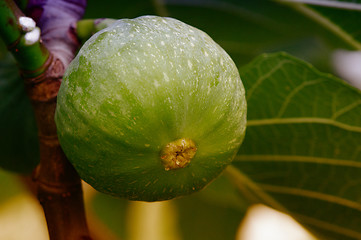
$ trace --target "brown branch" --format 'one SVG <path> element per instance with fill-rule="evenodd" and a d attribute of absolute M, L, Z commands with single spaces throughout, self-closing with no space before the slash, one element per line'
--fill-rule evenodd
<path fill-rule="evenodd" d="M 66 158 L 58 142 L 54 117 L 56 105 L 56 99 L 58 91 L 64 71 L 64 66 L 60 60 L 50 57 L 47 63 L 47 71 L 43 74 L 35 78 L 26 79 L 26 86 L 28 94 L 33 104 L 39 132 L 40 154 L 40 164 L 34 174 L 34 178 L 37 184 L 37 194 L 44 211 L 48 226 L 49 234 L 51 240 L 81 240 L 90 239 L 86 222 L 80 178 L 72 166 Z"/>
<path fill-rule="evenodd" d="M 74 56 L 75 52 L 79 46 L 77 39 L 73 34 L 72 27 L 82 15 L 86 4 L 85 0 L 76 1 L 70 0 L 60 0 L 56 1 L 44 0 L 29 0 L 28 5 L 28 12 L 32 17 L 36 17 L 37 22 L 42 32 L 42 41 L 38 39 L 36 51 L 19 51 L 19 40 L 23 34 L 22 30 L 18 27 L 19 16 L 24 16 L 12 0 L 8 0 L 0 5 L 1 14 L 0 21 L 5 27 L 0 33 L 1 37 L 7 40 L 7 44 L 15 47 L 13 52 L 19 64 L 25 83 L 28 95 L 31 100 L 34 110 L 38 128 L 40 152 L 40 163 L 34 173 L 34 177 L 37 187 L 36 192 L 44 211 L 48 227 L 49 235 L 51 240 L 90 240 L 85 214 L 81 181 L 76 171 L 68 161 L 60 146 L 57 136 L 57 131 L 54 119 L 57 95 L 65 69 Z M 34 65 L 35 59 L 41 56 L 41 61 Z M 25 50 L 30 49 L 25 43 Z M 43 49 L 47 54 L 42 54 Z"/>
<path fill-rule="evenodd" d="M 57 132 L 54 117 L 57 95 L 65 69 L 73 57 L 79 45 L 72 33 L 72 24 L 76 22 L 83 14 L 86 4 L 85 0 L 78 1 L 64 0 L 53 1 L 47 0 L 29 0 L 27 7 L 27 14 L 35 19 L 42 32 L 42 42 L 49 51 L 50 56 L 42 67 L 46 71 L 35 77 L 23 73 L 27 91 L 33 106 L 37 123 L 38 129 L 40 152 L 40 164 L 34 172 L 34 177 L 37 187 L 37 196 L 44 210 L 45 215 L 48 227 L 49 235 L 51 240 L 86 240 L 91 239 L 89 233 L 86 221 L 81 184 L 81 181 L 77 173 L 67 159 L 60 146 L 57 136 Z"/>

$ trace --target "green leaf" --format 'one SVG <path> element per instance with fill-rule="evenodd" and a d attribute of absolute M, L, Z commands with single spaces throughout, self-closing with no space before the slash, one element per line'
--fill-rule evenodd
<path fill-rule="evenodd" d="M 262 55 L 240 70 L 242 79 L 246 88 L 248 108 L 248 126 L 245 140 L 234 162 L 233 167 L 228 170 L 228 174 L 245 196 L 253 202 L 261 202 L 290 214 L 307 227 L 321 239 L 361 239 L 361 117 L 361 92 L 329 74 L 323 74 L 310 65 L 283 53 L 278 54 Z"/>
<path fill-rule="evenodd" d="M 235 0 L 166 0 L 162 1 L 154 0 L 146 0 L 126 1 L 104 0 L 101 5 L 96 2 L 88 2 L 85 18 L 134 18 L 143 15 L 156 15 L 174 17 L 206 32 L 230 54 L 232 58 L 239 67 L 247 63 L 260 54 L 265 52 L 286 51 L 302 59 L 309 61 L 323 69 L 329 70 L 329 61 L 330 47 L 339 47 L 341 43 L 334 39 L 334 36 L 310 19 L 294 9 L 274 1 L 259 0 L 255 1 Z M 326 44 L 325 40 L 334 42 L 331 46 Z"/>
<path fill-rule="evenodd" d="M 296 10 L 304 14 L 318 23 L 324 27 L 344 41 L 345 43 L 349 45 L 349 48 L 361 50 L 361 34 L 359 26 L 359 20 L 361 17 L 361 0 L 339 0 L 327 1 L 301 0 L 296 3 L 291 1 L 281 1 L 279 2 L 285 2 L 287 3 Z M 300 3 L 309 3 L 309 5 L 305 5 Z"/>
<path fill-rule="evenodd" d="M 37 131 L 34 114 L 29 100 L 26 94 L 23 80 L 21 78 L 18 69 L 12 56 L 8 53 L 3 56 L 0 60 L 0 144 L 0 167 L 12 171 L 22 173 L 30 173 L 38 163 L 40 158 L 39 147 L 37 135 Z"/>
<path fill-rule="evenodd" d="M 156 14 L 156 10 L 154 6 L 154 2 L 158 2 L 153 0 L 131 0 L 133 1 L 125 0 L 104 0 L 100 3 L 97 1 L 88 1 L 86 11 L 84 16 L 85 20 L 87 18 L 132 18 L 143 15 L 152 14 L 152 15 Z"/>
<path fill-rule="evenodd" d="M 169 15 L 194 26 L 206 32 L 229 53 L 238 66 L 244 65 L 256 56 L 264 52 L 285 51 L 309 61 L 317 62 L 325 57 L 329 54 L 328 49 L 323 40 L 319 40 L 324 36 L 328 39 L 330 37 L 322 28 L 307 17 L 295 10 L 277 2 L 260 0 L 255 1 L 235 0 L 215 0 L 213 1 L 201 0 L 194 1 L 190 0 L 168 0 L 164 2 Z"/>

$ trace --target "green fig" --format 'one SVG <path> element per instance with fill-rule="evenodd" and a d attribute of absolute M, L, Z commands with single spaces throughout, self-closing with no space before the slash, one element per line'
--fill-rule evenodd
<path fill-rule="evenodd" d="M 227 53 L 204 32 L 175 19 L 155 16 L 144 16 L 139 18 L 118 20 L 112 25 L 94 34 L 83 46 L 66 71 L 59 93 L 55 118 L 60 143 L 65 153 L 83 180 L 102 192 L 132 200 L 151 201 L 165 200 L 195 192 L 203 188 L 220 174 L 225 167 L 231 163 L 244 138 L 246 126 L 246 108 L 245 91 L 236 66 Z"/>

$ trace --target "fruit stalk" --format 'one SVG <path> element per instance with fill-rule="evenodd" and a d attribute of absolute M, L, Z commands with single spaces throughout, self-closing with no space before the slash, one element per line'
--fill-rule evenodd
<path fill-rule="evenodd" d="M 18 62 L 24 79 L 28 95 L 32 103 L 37 121 L 40 150 L 40 164 L 34 172 L 34 177 L 37 187 L 37 194 L 44 211 L 48 226 L 50 240 L 67 240 L 90 239 L 86 222 L 80 178 L 65 156 L 59 144 L 54 119 L 57 95 L 65 69 L 73 57 L 79 44 L 72 32 L 71 24 L 76 22 L 83 14 L 86 2 L 82 1 L 75 2 L 58 0 L 52 1 L 29 1 L 27 10 L 32 18 L 36 20 L 38 25 L 45 34 L 41 35 L 44 45 L 38 37 L 34 44 L 23 44 L 22 37 L 28 31 L 21 28 L 19 17 L 24 16 L 13 1 L 7 0 L 0 4 L 0 12 L 1 36 L 10 47 Z M 19 51 L 18 46 L 24 46 L 24 51 Z"/>
<path fill-rule="evenodd" d="M 82 19 L 76 23 L 76 27 L 77 37 L 83 42 L 84 42 L 90 38 L 93 34 L 107 27 L 108 27 L 116 21 L 116 19 L 104 18 L 101 18 L 97 19 Z"/>

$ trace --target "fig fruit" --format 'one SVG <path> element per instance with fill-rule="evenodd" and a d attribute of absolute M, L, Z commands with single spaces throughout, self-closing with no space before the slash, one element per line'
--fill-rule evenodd
<path fill-rule="evenodd" d="M 236 66 L 227 53 L 204 32 L 175 19 L 152 16 L 144 16 L 133 19 L 118 20 L 112 25 L 96 33 L 85 43 L 66 71 L 58 96 L 56 113 L 55 117 L 60 143 L 65 153 L 81 177 L 96 189 L 105 193 L 134 200 L 151 201 L 164 200 L 192 193 L 201 189 L 222 172 L 225 167 L 232 161 L 244 137 L 246 125 L 246 108 L 245 91 Z"/>

